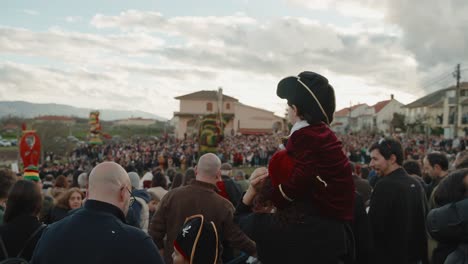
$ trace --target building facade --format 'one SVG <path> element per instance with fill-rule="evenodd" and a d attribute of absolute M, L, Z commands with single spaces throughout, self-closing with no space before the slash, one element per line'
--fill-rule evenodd
<path fill-rule="evenodd" d="M 407 125 L 413 130 L 421 132 L 429 132 L 429 130 L 442 129 L 445 137 L 448 138 L 453 138 L 455 127 L 455 117 L 458 123 L 457 136 L 464 136 L 468 134 L 468 82 L 460 83 L 460 91 L 458 107 L 456 101 L 456 87 L 453 86 L 439 90 L 420 98 L 409 104 L 404 106 Z M 457 116 L 454 114 L 458 110 Z"/>
<path fill-rule="evenodd" d="M 392 94 L 390 100 L 381 101 L 371 106 L 364 104 L 360 104 L 345 108 L 335 112 L 334 121 L 332 124 L 332 129 L 337 133 L 345 134 L 352 132 L 375 132 L 387 134 L 392 132 L 391 122 L 395 113 L 401 113 L 405 112 L 402 110 L 403 104 L 396 100 Z"/>
<path fill-rule="evenodd" d="M 240 103 L 238 99 L 223 94 L 221 88 L 217 91 L 200 91 L 193 93 L 176 97 L 180 102 L 180 111 L 174 113 L 174 117 L 172 122 L 175 127 L 175 133 L 178 138 L 183 138 L 186 136 L 195 136 L 198 132 L 198 127 L 201 119 L 208 114 L 222 115 L 225 122 L 223 127 L 225 135 L 250 134 L 266 134 L 286 130 L 286 121 L 284 118 L 277 116 L 271 111 L 266 110 L 250 106 Z"/>

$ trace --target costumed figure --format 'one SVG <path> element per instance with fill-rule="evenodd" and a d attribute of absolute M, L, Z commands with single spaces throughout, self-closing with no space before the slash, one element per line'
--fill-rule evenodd
<path fill-rule="evenodd" d="M 89 145 L 90 144 L 98 145 L 103 143 L 101 137 L 101 132 L 102 128 L 101 127 L 99 118 L 100 112 L 98 111 L 92 111 L 94 112 L 90 112 L 89 122 L 90 128 L 88 138 Z"/>
<path fill-rule="evenodd" d="M 23 134 L 20 141 L 19 145 L 20 155 L 23 161 L 24 173 L 23 175 L 24 179 L 36 181 L 40 181 L 38 168 L 41 150 L 41 143 L 39 138 L 35 130 L 26 130 L 23 124 Z"/>
<path fill-rule="evenodd" d="M 219 120 L 216 115 L 206 115 L 200 123 L 199 134 L 200 156 L 206 153 L 216 153 L 218 145 L 224 138 L 224 134 L 221 128 L 221 122 L 223 122 L 223 128 L 225 124 L 225 120 L 221 121 Z"/>
<path fill-rule="evenodd" d="M 350 163 L 342 150 L 343 146 L 329 126 L 333 119 L 333 114 L 335 110 L 335 96 L 333 88 L 325 77 L 313 72 L 302 72 L 299 76 L 287 77 L 280 81 L 277 88 L 277 94 L 280 98 L 287 99 L 289 107 L 288 114 L 293 127 L 285 145 L 286 153 L 294 163 L 294 169 L 287 175 L 283 175 L 284 180 L 275 184 L 271 194 L 271 198 L 277 208 L 284 208 L 297 199 L 306 199 L 316 208 L 321 216 L 332 218 L 343 221 L 351 221 L 353 217 L 354 200 L 355 190 Z"/>

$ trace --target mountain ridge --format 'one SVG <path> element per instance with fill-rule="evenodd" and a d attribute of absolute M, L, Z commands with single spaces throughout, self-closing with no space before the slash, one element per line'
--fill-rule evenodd
<path fill-rule="evenodd" d="M 78 107 L 63 104 L 49 103 L 33 103 L 25 101 L 21 101 L 0 101 L 0 118 L 8 116 L 12 116 L 24 118 L 35 118 L 35 117 L 48 115 L 65 116 L 81 118 L 89 118 L 89 114 L 91 111 L 98 110 L 100 111 L 100 120 L 111 121 L 130 118 L 138 118 L 155 119 L 161 121 L 167 121 L 167 118 L 162 117 L 151 113 L 137 110 L 125 110 L 103 109 L 97 109 Z"/>

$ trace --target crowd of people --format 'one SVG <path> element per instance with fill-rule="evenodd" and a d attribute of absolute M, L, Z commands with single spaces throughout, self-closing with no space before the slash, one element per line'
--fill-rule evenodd
<path fill-rule="evenodd" d="M 278 134 L 270 135 L 225 137 L 216 153 L 199 153 L 197 143 L 192 139 L 177 140 L 169 137 L 123 143 L 81 147 L 65 158 L 66 164 L 57 163 L 58 159 L 50 152 L 40 170 L 40 178 L 24 178 L 6 169 L 0 171 L 0 261 L 15 258 L 37 264 L 48 263 L 250 263 L 397 264 L 446 264 L 465 263 L 468 259 L 468 155 L 464 138 L 451 140 L 440 137 L 397 135 L 390 136 L 334 135 L 329 126 L 333 119 L 334 105 L 334 91 L 325 77 L 311 72 L 304 72 L 296 77 L 288 77 L 279 82 L 277 94 L 288 101 L 288 114 L 292 127 L 288 137 Z M 255 168 L 248 176 L 238 166 Z"/>

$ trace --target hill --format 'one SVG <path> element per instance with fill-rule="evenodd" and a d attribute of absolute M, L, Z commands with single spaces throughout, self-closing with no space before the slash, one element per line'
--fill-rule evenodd
<path fill-rule="evenodd" d="M 22 101 L 0 101 L 0 118 L 7 116 L 14 116 L 24 118 L 33 118 L 39 116 L 49 115 L 72 116 L 70 117 L 88 118 L 91 110 L 100 110 L 100 119 L 109 121 L 129 118 L 134 117 L 138 117 L 150 119 L 155 119 L 161 121 L 167 121 L 167 119 L 154 114 L 141 111 L 131 111 L 107 109 L 100 109 L 80 108 L 67 105 L 50 103 L 46 104 L 33 103 Z"/>

